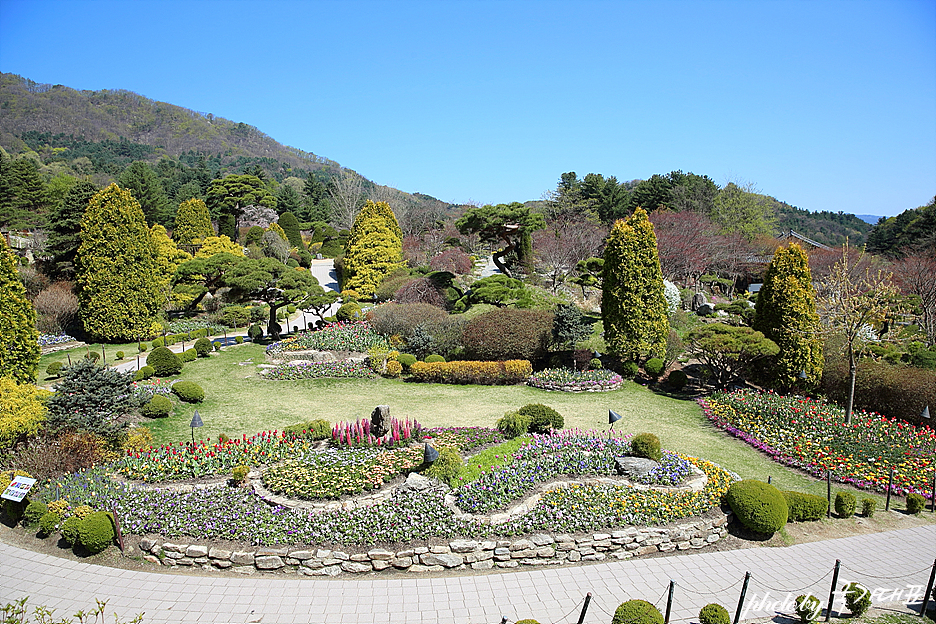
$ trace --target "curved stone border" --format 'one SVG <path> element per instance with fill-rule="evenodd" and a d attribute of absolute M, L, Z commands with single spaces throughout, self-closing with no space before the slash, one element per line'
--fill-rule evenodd
<path fill-rule="evenodd" d="M 284 364 L 295 360 L 315 362 L 327 362 L 347 360 L 358 361 L 363 361 L 367 358 L 367 353 L 347 351 L 334 351 L 310 349 L 305 350 L 265 352 L 265 357 L 267 361 L 277 364 Z"/>
<path fill-rule="evenodd" d="M 563 384 L 555 382 L 546 382 L 538 384 L 527 382 L 530 387 L 546 391 L 555 391 L 579 393 L 588 392 L 607 392 L 619 389 L 623 386 L 623 381 L 613 383 L 603 384 L 600 381 L 598 387 L 584 387 L 578 384 Z"/>

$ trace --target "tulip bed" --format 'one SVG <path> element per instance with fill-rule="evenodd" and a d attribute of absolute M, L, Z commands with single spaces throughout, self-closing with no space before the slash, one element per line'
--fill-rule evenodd
<path fill-rule="evenodd" d="M 270 354 L 286 351 L 321 350 L 359 352 L 366 352 L 373 346 L 386 346 L 386 340 L 380 335 L 370 329 L 366 322 L 362 321 L 331 323 L 321 330 L 309 331 L 304 331 L 268 346 L 266 352 Z"/>
<path fill-rule="evenodd" d="M 263 374 L 264 379 L 277 380 L 291 380 L 329 378 L 367 378 L 375 376 L 373 370 L 364 364 L 346 361 L 336 361 L 334 362 L 316 362 L 297 364 L 284 364 L 268 370 Z"/>
<path fill-rule="evenodd" d="M 930 497 L 930 485 L 936 463 L 936 431 L 928 427 L 915 426 L 903 421 L 889 419 L 878 414 L 859 411 L 853 412 L 852 423 L 845 425 L 843 408 L 813 399 L 747 391 L 721 392 L 700 401 L 705 414 L 714 424 L 772 457 L 776 461 L 820 477 L 831 471 L 834 479 L 864 489 L 886 492 L 890 468 L 895 470 L 892 492 L 901 496 L 913 492 Z"/>
<path fill-rule="evenodd" d="M 584 390 L 590 390 L 613 389 L 619 386 L 623 381 L 622 377 L 618 374 L 606 369 L 581 371 L 567 368 L 547 369 L 531 374 L 527 382 L 529 386 L 545 389 L 552 389 L 556 386 L 575 387 Z"/>

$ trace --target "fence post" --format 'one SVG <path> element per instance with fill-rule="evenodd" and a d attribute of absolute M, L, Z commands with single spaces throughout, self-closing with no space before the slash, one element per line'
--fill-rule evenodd
<path fill-rule="evenodd" d="M 920 617 L 926 617 L 929 601 L 929 596 L 933 590 L 934 582 L 936 579 L 936 559 L 934 562 L 925 591 L 923 601 Z"/>
<path fill-rule="evenodd" d="M 738 624 L 742 612 L 743 604 L 745 599 L 748 586 L 751 575 L 751 573 L 747 570 L 744 580 L 733 624 Z"/>
<path fill-rule="evenodd" d="M 888 485 L 886 494 L 886 498 L 885 511 L 889 511 L 890 502 L 893 479 L 894 473 L 894 468 L 892 467 L 889 472 Z"/>
<path fill-rule="evenodd" d="M 669 585 L 669 589 L 667 603 L 665 614 L 664 624 L 669 624 L 670 620 L 671 610 L 674 594 L 675 580 L 671 580 Z M 581 622 L 578 624 L 582 624 Z"/>
<path fill-rule="evenodd" d="M 831 585 L 828 604 L 825 618 L 825 622 L 828 622 L 831 616 L 834 601 L 835 589 L 837 584 L 841 563 L 839 559 L 836 559 L 834 571 Z"/>
<path fill-rule="evenodd" d="M 932 482 L 931 493 L 931 513 L 936 513 L 936 470 L 934 470 Z"/>
<path fill-rule="evenodd" d="M 831 469 L 827 473 L 827 517 L 831 518 L 832 501 L 831 494 Z"/>
<path fill-rule="evenodd" d="M 767 483 L 770 484 L 772 483 L 772 476 L 770 475 L 769 474 Z"/>
<path fill-rule="evenodd" d="M 591 592 L 588 592 L 586 595 L 582 610 L 578 620 L 578 624 L 583 624 L 586 613 L 592 596 Z"/>
<path fill-rule="evenodd" d="M 116 505 L 112 505 L 112 512 L 116 534 L 118 540 L 118 544 L 121 552 L 124 552 L 124 543 L 120 524 L 118 516 L 117 511 Z"/>

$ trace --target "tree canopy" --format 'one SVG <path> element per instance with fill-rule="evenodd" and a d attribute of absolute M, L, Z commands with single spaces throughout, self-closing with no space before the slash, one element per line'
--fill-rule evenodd
<path fill-rule="evenodd" d="M 206 203 L 200 199 L 189 199 L 180 203 L 176 214 L 172 239 L 179 245 L 190 245 L 197 240 L 203 241 L 215 234 L 211 222 L 211 218 Z"/>
<path fill-rule="evenodd" d="M 276 197 L 269 192 L 261 179 L 254 175 L 245 174 L 243 175 L 228 175 L 221 179 L 213 180 L 208 188 L 206 202 L 213 217 L 218 218 L 225 216 L 237 218 L 247 205 L 259 205 L 275 209 L 277 205 Z"/>
<path fill-rule="evenodd" d="M 388 203 L 382 202 L 375 202 L 368 200 L 357 214 L 347 243 L 342 286 L 344 290 L 353 290 L 363 297 L 371 297 L 384 277 L 403 266 L 402 255 L 402 232 Z"/>
<path fill-rule="evenodd" d="M 517 254 L 517 264 L 524 265 L 528 261 L 521 256 L 522 249 L 521 242 L 525 233 L 528 237 L 535 231 L 545 227 L 545 220 L 542 214 L 533 212 L 530 207 L 518 202 L 509 204 L 487 205 L 470 209 L 455 222 L 459 232 L 465 235 L 473 233 L 479 235 L 482 242 L 494 243 L 500 241 L 504 243 L 505 247 L 493 255 L 493 260 L 503 274 L 510 276 L 512 271 L 504 261 L 505 257 L 512 252 Z"/>
<path fill-rule="evenodd" d="M 18 276 L 15 258 L 7 245 L 4 237 L 0 235 L 0 377 L 9 377 L 19 383 L 34 383 L 40 356 L 40 348 L 38 344 L 38 333 L 35 326 L 36 314 L 32 304 L 26 296 L 26 291 Z"/>

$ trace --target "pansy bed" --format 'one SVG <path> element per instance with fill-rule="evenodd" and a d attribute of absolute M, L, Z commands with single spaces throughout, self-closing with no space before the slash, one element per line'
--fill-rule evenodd
<path fill-rule="evenodd" d="M 545 390 L 571 392 L 604 392 L 619 389 L 623 384 L 623 378 L 618 374 L 606 369 L 580 371 L 568 368 L 557 368 L 555 369 L 546 369 L 533 373 L 527 381 L 528 385 Z"/>

